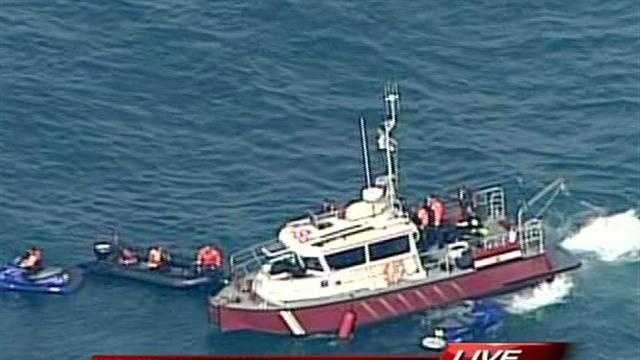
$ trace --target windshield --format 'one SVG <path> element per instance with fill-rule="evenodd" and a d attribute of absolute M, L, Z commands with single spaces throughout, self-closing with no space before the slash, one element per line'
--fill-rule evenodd
<path fill-rule="evenodd" d="M 281 256 L 275 259 L 269 261 L 271 265 L 269 272 L 272 275 L 274 275 L 286 272 L 290 272 L 300 267 L 296 260 L 294 255 L 291 253 L 284 256 Z"/>
<path fill-rule="evenodd" d="M 319 271 L 323 271 L 323 269 L 320 261 L 319 258 L 313 257 L 302 257 L 301 259 L 303 263 L 305 268 L 309 270 Z"/>

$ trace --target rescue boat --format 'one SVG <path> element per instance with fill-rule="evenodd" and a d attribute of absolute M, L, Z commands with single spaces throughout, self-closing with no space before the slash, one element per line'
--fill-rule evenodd
<path fill-rule="evenodd" d="M 172 255 L 170 260 L 161 268 L 150 268 L 146 258 L 147 250 L 143 248 L 121 244 L 115 232 L 112 239 L 96 241 L 93 245 L 93 250 L 96 260 L 80 265 L 84 270 L 90 273 L 112 276 L 134 280 L 172 288 L 190 288 L 212 284 L 218 288 L 222 281 L 223 273 L 222 268 L 210 269 L 203 269 L 196 265 L 195 260 L 179 254 Z M 132 249 L 139 256 L 139 260 L 130 264 L 123 264 L 119 255 L 124 248 Z"/>
<path fill-rule="evenodd" d="M 456 200 L 461 200 L 460 192 L 442 196 L 443 204 L 449 209 L 460 207 L 459 211 L 449 210 L 448 216 L 435 225 L 422 226 L 416 212 L 409 209 L 398 193 L 398 143 L 392 136 L 398 120 L 400 95 L 397 86 L 387 86 L 384 92 L 385 118 L 378 132 L 377 148 L 384 154 L 386 169 L 382 175 L 372 179 L 365 119 L 360 118 L 360 127 L 364 176 L 364 185 L 358 198 L 343 206 L 327 203 L 319 210 L 289 221 L 280 229 L 276 239 L 231 253 L 228 260 L 227 283 L 221 290 L 211 294 L 208 300 L 208 317 L 223 331 L 249 330 L 298 336 L 316 333 L 337 333 L 344 338 L 358 327 L 467 300 L 495 295 L 534 285 L 558 274 L 579 268 L 580 263 L 569 255 L 551 249 L 546 242 L 543 220 L 538 216 L 529 216 L 529 207 L 548 194 L 553 199 L 564 187 L 563 179 L 556 180 L 518 209 L 516 219 L 510 221 L 504 186 L 497 184 L 466 189 L 468 205 L 456 204 Z M 465 217 L 471 207 L 475 216 L 471 219 Z"/>

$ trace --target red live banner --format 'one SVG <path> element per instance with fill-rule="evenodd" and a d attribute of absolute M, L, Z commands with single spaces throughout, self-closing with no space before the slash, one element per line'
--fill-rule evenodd
<path fill-rule="evenodd" d="M 368 356 L 309 356 L 305 355 L 285 356 L 267 356 L 263 355 L 249 356 L 181 356 L 177 355 L 165 356 L 137 355 L 99 355 L 93 356 L 92 360 L 309 360 L 383 360 L 387 359 L 394 360 L 500 360 L 563 360 L 568 353 L 568 344 L 564 343 L 459 343 L 451 344 L 438 356 L 429 355 L 421 356 L 412 355 L 408 356 L 391 355 L 387 356 L 376 355 Z"/>
<path fill-rule="evenodd" d="M 443 360 L 535 360 L 540 359 L 549 360 L 564 359 L 569 347 L 566 343 L 458 343 L 456 344 L 450 344 L 443 353 L 440 359 Z"/>

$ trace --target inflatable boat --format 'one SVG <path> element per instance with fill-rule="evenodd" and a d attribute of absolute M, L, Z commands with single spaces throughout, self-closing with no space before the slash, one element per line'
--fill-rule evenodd
<path fill-rule="evenodd" d="M 49 266 L 34 272 L 24 269 L 13 264 L 0 267 L 0 290 L 35 292 L 65 294 L 75 290 L 81 285 L 83 277 L 82 272 L 79 268 L 64 269 L 60 267 Z"/>
<path fill-rule="evenodd" d="M 101 241 L 94 243 L 93 250 L 97 260 L 88 263 L 82 264 L 82 268 L 89 272 L 93 273 L 120 277 L 172 288 L 188 288 L 211 284 L 222 283 L 223 273 L 222 269 L 208 270 L 199 269 L 193 261 L 174 256 L 166 265 L 160 268 L 151 268 L 143 255 L 139 257 L 139 261 L 125 265 L 120 260 L 119 255 L 125 247 L 114 242 Z M 147 253 L 145 249 L 135 249 L 136 253 L 141 254 Z M 129 245 L 126 248 L 133 249 Z"/>

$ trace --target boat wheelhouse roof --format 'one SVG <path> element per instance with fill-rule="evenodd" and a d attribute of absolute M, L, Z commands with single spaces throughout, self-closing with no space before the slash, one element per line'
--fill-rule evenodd
<path fill-rule="evenodd" d="M 417 227 L 410 219 L 382 201 L 378 202 L 357 201 L 352 203 L 342 211 L 332 211 L 320 214 L 315 214 L 286 223 L 280 231 L 278 238 L 280 242 L 292 251 L 302 256 L 320 256 L 384 240 L 417 232 Z"/>

